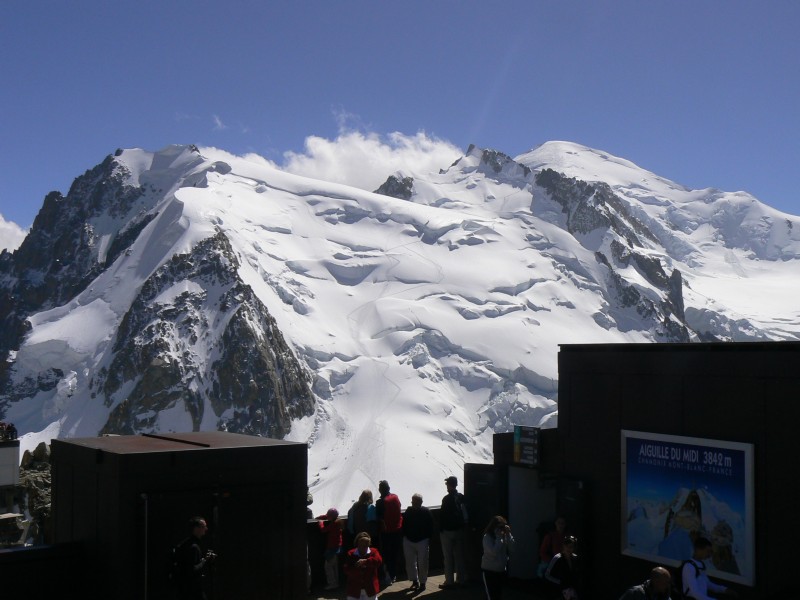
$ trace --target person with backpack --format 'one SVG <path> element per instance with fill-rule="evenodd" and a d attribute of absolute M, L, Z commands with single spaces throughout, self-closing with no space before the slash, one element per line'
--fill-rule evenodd
<path fill-rule="evenodd" d="M 385 575 L 383 583 L 387 586 L 395 582 L 397 573 L 397 564 L 401 552 L 403 541 L 402 524 L 403 526 L 402 507 L 401 502 L 396 494 L 391 493 L 388 481 L 381 480 L 378 487 L 381 496 L 376 502 L 376 514 L 380 530 L 380 549 L 384 562 Z"/>
<path fill-rule="evenodd" d="M 361 493 L 357 501 L 353 503 L 347 514 L 347 520 L 348 546 L 352 546 L 352 542 L 357 534 L 361 532 L 368 532 L 373 540 L 378 538 L 378 530 L 376 508 L 373 502 L 373 495 L 370 489 L 364 489 Z"/>
<path fill-rule="evenodd" d="M 464 529 L 468 520 L 464 496 L 457 491 L 458 479 L 454 476 L 449 476 L 444 480 L 446 485 L 447 493 L 442 499 L 440 513 L 440 537 L 444 561 L 445 580 L 439 587 L 443 589 L 453 589 L 458 586 L 466 584 L 466 571 L 464 555 Z"/>
<path fill-rule="evenodd" d="M 640 585 L 635 586 L 626 591 L 620 598 L 620 600 L 671 600 L 670 595 L 672 584 L 672 580 L 670 572 L 664 567 L 657 566 L 651 570 L 649 579 Z"/>
<path fill-rule="evenodd" d="M 204 589 L 204 580 L 210 566 L 214 561 L 216 556 L 210 549 L 204 553 L 201 547 L 201 540 L 207 533 L 208 529 L 206 519 L 198 516 L 189 520 L 190 535 L 174 549 L 175 561 L 175 576 L 179 600 L 206 600 Z"/>
<path fill-rule="evenodd" d="M 711 581 L 707 576 L 705 561 L 712 556 L 713 548 L 712 544 L 707 538 L 700 536 L 695 539 L 693 546 L 694 548 L 692 558 L 683 562 L 680 569 L 680 581 L 682 598 L 690 598 L 694 600 L 713 600 L 709 593 L 722 594 L 736 597 L 736 591 Z"/>

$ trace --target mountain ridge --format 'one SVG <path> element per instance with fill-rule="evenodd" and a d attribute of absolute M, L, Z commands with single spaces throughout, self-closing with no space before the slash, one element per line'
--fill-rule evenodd
<path fill-rule="evenodd" d="M 476 146 L 437 173 L 395 172 L 374 192 L 289 174 L 256 157 L 238 157 L 214 148 L 172 145 L 159 152 L 120 150 L 76 180 L 66 197 L 49 194 L 29 236 L 15 253 L 0 252 L 1 335 L 0 415 L 34 440 L 39 432 L 79 435 L 219 428 L 310 442 L 309 482 L 322 503 L 336 505 L 391 472 L 404 485 L 439 490 L 442 475 L 458 471 L 463 463 L 491 460 L 491 433 L 515 425 L 552 426 L 557 416 L 557 345 L 563 343 L 799 339 L 800 314 L 772 290 L 800 291 L 795 262 L 800 258 L 800 221 L 763 205 L 747 194 L 688 189 L 604 152 L 565 142 L 550 142 L 514 158 Z"/>

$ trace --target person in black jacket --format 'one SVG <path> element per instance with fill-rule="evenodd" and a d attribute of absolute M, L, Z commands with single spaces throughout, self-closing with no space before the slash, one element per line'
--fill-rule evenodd
<path fill-rule="evenodd" d="M 466 571 L 464 555 L 464 531 L 467 521 L 467 514 L 464 496 L 457 491 L 458 480 L 453 475 L 445 479 L 447 494 L 442 500 L 440 514 L 440 536 L 444 560 L 445 580 L 439 587 L 443 589 L 451 589 L 457 586 L 466 584 Z"/>
<path fill-rule="evenodd" d="M 658 566 L 653 568 L 650 574 L 650 578 L 640 585 L 635 586 L 626 591 L 619 600 L 670 600 L 670 593 L 672 585 L 671 574 L 666 568 Z"/>
<path fill-rule="evenodd" d="M 403 521 L 403 546 L 406 563 L 406 571 L 408 578 L 412 581 L 411 590 L 425 591 L 428 572 L 429 552 L 430 539 L 433 534 L 433 520 L 430 510 L 422 505 L 424 499 L 420 494 L 416 493 L 412 496 L 411 505 L 406 509 Z"/>
<path fill-rule="evenodd" d="M 574 536 L 568 535 L 563 539 L 562 552 L 555 555 L 551 561 L 545 573 L 545 580 L 550 583 L 553 598 L 568 600 L 579 600 L 580 582 L 581 575 L 578 558 L 575 552 L 577 540 Z"/>
<path fill-rule="evenodd" d="M 201 540 L 206 534 L 208 530 L 206 520 L 201 517 L 194 517 L 189 521 L 190 535 L 178 548 L 178 599 L 183 600 L 206 600 L 204 589 L 204 578 L 209 567 L 216 557 L 214 553 L 209 550 L 204 554 L 201 547 Z"/>

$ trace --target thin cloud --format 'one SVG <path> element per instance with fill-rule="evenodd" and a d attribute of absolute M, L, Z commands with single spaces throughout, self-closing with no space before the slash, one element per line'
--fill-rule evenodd
<path fill-rule="evenodd" d="M 212 128 L 216 131 L 219 131 L 227 129 L 227 125 L 224 124 L 218 115 L 214 114 L 212 116 L 214 123 L 214 128 Z"/>
<path fill-rule="evenodd" d="M 396 132 L 383 136 L 376 133 L 365 133 L 353 131 L 343 131 L 336 139 L 330 140 L 316 136 L 306 137 L 304 152 L 300 153 L 290 152 L 284 153 L 283 169 L 291 173 L 328 181 L 346 184 L 370 191 L 377 189 L 389 175 L 405 171 L 416 173 L 438 172 L 440 168 L 446 168 L 464 152 L 448 141 L 429 136 L 424 132 L 408 135 Z"/>
<path fill-rule="evenodd" d="M 11 221 L 6 221 L 1 214 L 0 217 L 0 250 L 5 249 L 12 252 L 18 248 L 27 235 L 28 231 Z"/>
<path fill-rule="evenodd" d="M 198 116 L 182 112 L 176 111 L 174 115 L 175 120 L 179 122 L 190 120 L 196 120 L 199 118 Z"/>
<path fill-rule="evenodd" d="M 360 116 L 354 113 L 348 111 L 342 107 L 333 107 L 332 112 L 333 116 L 337 124 L 338 132 L 340 136 L 352 132 L 357 131 L 368 132 L 370 128 L 366 123 L 364 123 Z"/>

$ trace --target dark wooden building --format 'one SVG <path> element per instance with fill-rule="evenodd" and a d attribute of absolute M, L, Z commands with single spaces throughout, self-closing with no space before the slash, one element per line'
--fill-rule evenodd
<path fill-rule="evenodd" d="M 800 343 L 785 343 L 757 343 L 566 345 L 560 347 L 559 362 L 558 478 L 569 483 L 563 490 L 572 490 L 572 503 L 563 503 L 566 492 L 559 489 L 559 502 L 570 509 L 587 569 L 591 597 L 617 598 L 627 586 L 642 581 L 655 563 L 624 552 L 627 520 L 637 515 L 624 513 L 625 468 L 621 439 L 623 429 L 668 438 L 674 436 L 727 442 L 748 448 L 752 460 L 748 469 L 753 493 L 748 501 L 753 517 L 752 538 L 733 540 L 738 544 L 753 544 L 738 551 L 752 560 L 752 582 L 730 584 L 742 598 L 783 598 L 796 596 L 796 541 L 799 537 L 797 459 L 800 449 L 797 425 L 800 420 Z"/>
<path fill-rule="evenodd" d="M 163 435 L 117 436 L 52 441 L 54 537 L 57 544 L 68 542 L 80 544 L 84 557 L 70 584 L 79 596 L 124 599 L 175 597 L 167 578 L 171 548 L 188 536 L 187 520 L 196 515 L 207 519 L 210 530 L 203 542 L 219 556 L 207 581 L 208 598 L 306 598 L 306 500 L 307 445 L 221 432 L 167 434 Z"/>

